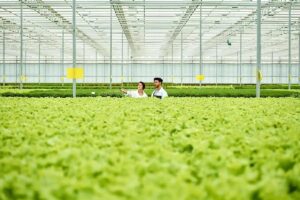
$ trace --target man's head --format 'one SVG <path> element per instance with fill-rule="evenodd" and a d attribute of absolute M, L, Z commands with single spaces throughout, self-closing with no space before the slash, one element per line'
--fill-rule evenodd
<path fill-rule="evenodd" d="M 155 78 L 154 79 L 154 84 L 155 88 L 160 88 L 162 85 L 163 81 L 164 80 L 158 77 L 157 77 Z"/>

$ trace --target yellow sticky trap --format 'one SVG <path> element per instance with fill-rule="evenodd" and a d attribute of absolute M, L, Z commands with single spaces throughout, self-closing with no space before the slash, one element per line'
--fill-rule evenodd
<path fill-rule="evenodd" d="M 67 71 L 67 78 L 70 79 L 79 79 L 83 78 L 83 74 L 84 74 L 83 68 L 68 68 Z"/>
<path fill-rule="evenodd" d="M 202 73 L 201 75 L 197 75 L 196 78 L 196 80 L 201 81 L 202 81 L 206 78 L 205 77 Z"/>

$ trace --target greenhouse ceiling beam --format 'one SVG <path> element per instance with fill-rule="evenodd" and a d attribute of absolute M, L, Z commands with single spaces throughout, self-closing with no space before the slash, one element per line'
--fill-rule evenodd
<path fill-rule="evenodd" d="M 196 5 L 200 5 L 201 4 L 197 1 L 193 1 L 189 2 L 185 1 L 144 1 L 132 1 L 120 1 L 114 0 L 113 4 L 117 5 L 126 6 L 157 6 L 171 6 L 171 7 Z M 227 7 L 235 6 L 250 7 L 254 7 L 256 6 L 255 2 L 245 1 L 246 2 L 228 1 L 203 1 L 202 4 L 204 6 L 223 6 Z M 92 0 L 88 1 L 82 1 L 78 0 L 76 4 L 83 5 L 86 7 L 91 6 L 95 7 L 96 6 L 107 6 L 107 1 Z M 62 1 L 57 1 L 51 0 L 53 1 L 47 1 L 47 4 L 50 5 L 61 6 L 65 6 L 65 3 Z M 1 5 L 10 6 L 14 6 L 16 2 L 12 2 L 5 0 L 0 0 Z M 279 2 L 274 2 L 277 3 L 281 3 Z"/>
<path fill-rule="evenodd" d="M 23 0 L 23 4 L 30 8 L 53 23 L 57 25 L 63 29 L 68 31 L 68 32 L 72 33 L 72 23 L 70 22 L 53 9 L 52 7 L 45 3 L 41 0 Z M 103 55 L 108 55 L 108 51 L 107 53 L 104 48 L 94 40 L 87 35 L 77 27 L 76 30 L 76 34 L 82 41 L 86 41 L 89 45 L 103 53 Z"/>
<path fill-rule="evenodd" d="M 183 1 L 147 1 L 146 0 L 145 5 L 143 1 L 114 1 L 114 4 L 123 5 L 148 6 L 193 6 L 197 5 L 198 7 L 201 3 L 204 6 L 216 6 L 221 7 L 225 6 L 230 6 L 251 7 L 256 7 L 256 3 L 255 2 L 247 1 L 242 2 L 232 1 L 193 1 L 189 2 Z M 92 4 L 96 2 L 94 1 L 88 1 L 83 3 L 88 4 Z M 287 1 L 281 0 L 273 3 L 277 4 L 275 3 L 279 4 Z"/>
<path fill-rule="evenodd" d="M 212 48 L 213 46 L 214 41 L 217 40 L 222 41 L 230 36 L 237 34 L 240 32 L 240 28 L 243 27 L 250 25 L 256 21 L 256 14 L 257 16 L 256 9 L 255 11 L 251 13 L 245 17 L 239 20 L 233 25 L 223 31 L 210 39 L 210 40 L 205 43 L 210 44 L 212 45 L 207 45 L 206 48 Z M 277 9 L 283 6 L 285 7 L 289 4 L 286 2 L 269 2 L 261 6 L 261 11 L 262 15 L 266 15 L 270 13 L 271 11 L 273 15 L 274 15 L 280 11 Z M 270 8 L 274 10 L 270 11 Z"/>
<path fill-rule="evenodd" d="M 18 34 L 20 31 L 21 26 L 11 21 L 10 20 L 0 16 L 0 29 L 4 29 L 12 33 Z M 23 33 L 23 36 L 30 39 L 38 41 L 38 38 L 34 36 L 41 35 L 40 33 L 32 31 L 33 30 L 27 29 L 25 33 Z M 17 43 L 21 42 L 20 41 L 16 39 L 11 39 L 11 40 L 16 42 Z M 55 39 L 53 38 L 51 39 L 48 40 L 50 41 L 55 41 Z M 42 31 L 46 31 L 46 29 L 45 29 Z M 49 36 L 50 35 L 46 36 L 49 37 Z M 28 29 L 28 26 L 27 27 Z"/>
<path fill-rule="evenodd" d="M 128 24 L 125 16 L 124 11 L 121 5 L 117 4 L 114 4 L 114 1 L 111 1 L 112 6 L 117 18 L 126 37 L 131 49 L 133 53 L 135 52 L 135 48 L 133 40 Z"/>
<path fill-rule="evenodd" d="M 164 49 L 166 49 L 163 56 L 165 56 L 166 53 L 167 55 L 167 49 L 169 49 L 168 47 L 173 44 L 174 41 L 181 32 L 184 27 L 198 7 L 199 6 L 198 2 L 197 4 L 193 4 L 188 7 L 184 15 L 183 16 L 180 20 L 177 26 L 173 32 L 170 38 L 163 48 Z"/>
<path fill-rule="evenodd" d="M 262 55 L 269 54 L 270 51 L 273 52 L 279 52 L 286 51 L 289 49 L 287 48 L 283 48 L 279 49 L 274 47 L 284 47 L 287 42 L 287 40 L 286 39 L 282 40 L 279 40 L 275 38 L 274 37 L 272 42 L 268 42 L 264 41 L 262 43 L 264 47 L 265 50 L 263 54 L 262 52 Z M 256 50 L 256 46 L 246 49 L 243 50 L 243 53 L 247 54 L 247 55 Z M 297 37 L 296 33 L 295 35 L 292 35 L 291 41 L 295 41 L 296 43 Z M 234 55 L 235 52 L 234 52 L 223 55 L 226 57 L 226 56 L 230 56 Z M 285 25 L 275 30 L 276 31 L 281 31 L 279 30 L 286 26 L 287 25 Z M 293 30 L 296 30 L 296 26 L 300 24 L 294 23 L 295 29 Z M 269 34 L 265 34 L 261 36 L 263 37 L 267 37 L 268 35 Z M 288 33 L 286 33 L 283 35 L 288 35 Z M 265 51 L 269 49 L 271 50 L 269 51 Z M 292 28 L 294 27 L 292 26 L 291 26 Z M 276 49 L 276 51 L 273 50 Z M 272 31 L 274 32 L 274 30 Z M 282 38 L 281 36 L 280 38 Z"/>

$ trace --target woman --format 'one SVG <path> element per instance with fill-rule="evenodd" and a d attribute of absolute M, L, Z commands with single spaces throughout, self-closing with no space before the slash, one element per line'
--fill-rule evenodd
<path fill-rule="evenodd" d="M 145 87 L 145 83 L 143 82 L 139 82 L 138 85 L 138 90 L 129 91 L 122 89 L 121 88 L 121 92 L 122 92 L 127 96 L 134 98 L 147 98 L 148 96 L 144 91 Z"/>

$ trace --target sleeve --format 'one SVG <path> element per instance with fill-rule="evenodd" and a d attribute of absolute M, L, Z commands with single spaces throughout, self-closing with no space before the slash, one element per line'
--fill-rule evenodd
<path fill-rule="evenodd" d="M 168 94 L 164 89 L 162 98 L 168 97 Z"/>
<path fill-rule="evenodd" d="M 131 97 L 133 96 L 133 91 L 127 91 L 127 92 L 126 96 Z"/>

